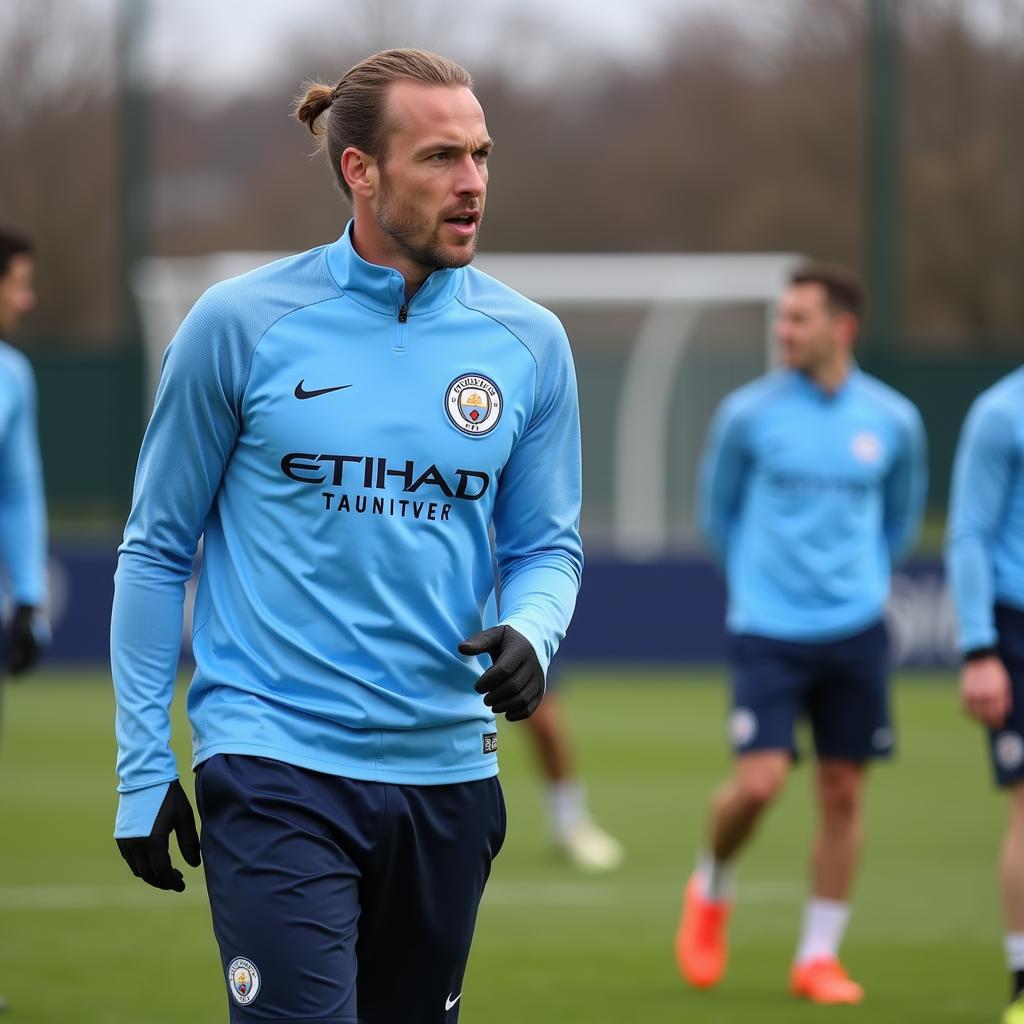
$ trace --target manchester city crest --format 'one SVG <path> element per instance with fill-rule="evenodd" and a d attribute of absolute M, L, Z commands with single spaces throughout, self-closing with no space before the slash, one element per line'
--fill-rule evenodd
<path fill-rule="evenodd" d="M 464 374 L 452 382 L 447 389 L 445 404 L 447 413 L 453 425 L 465 434 L 476 436 L 487 434 L 495 428 L 501 416 L 503 403 L 500 391 L 492 380 L 479 374 Z"/>
<path fill-rule="evenodd" d="M 883 453 L 883 447 L 881 439 L 871 431 L 860 431 L 851 440 L 851 450 L 854 456 L 859 462 L 870 465 L 878 462 Z"/>
<path fill-rule="evenodd" d="M 255 999 L 260 987 L 260 979 L 258 971 L 252 962 L 242 957 L 236 957 L 229 965 L 227 971 L 227 979 L 230 992 L 236 1003 L 240 1005 L 247 1005 Z"/>

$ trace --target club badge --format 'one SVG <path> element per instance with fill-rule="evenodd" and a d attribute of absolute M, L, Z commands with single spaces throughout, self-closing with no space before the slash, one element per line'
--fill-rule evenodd
<path fill-rule="evenodd" d="M 854 436 L 851 442 L 851 451 L 855 458 L 861 463 L 870 465 L 878 462 L 882 456 L 883 450 L 881 439 L 871 431 L 861 431 Z"/>
<path fill-rule="evenodd" d="M 501 416 L 503 405 L 500 389 L 488 378 L 478 374 L 464 374 L 452 382 L 447 389 L 445 404 L 447 413 L 454 426 L 466 435 L 477 436 L 488 434 L 497 426 Z"/>
<path fill-rule="evenodd" d="M 258 971 L 252 962 L 242 957 L 236 957 L 229 965 L 227 971 L 227 978 L 230 991 L 236 1003 L 240 1005 L 248 1005 L 253 1001 L 258 993 L 260 985 L 260 977 Z"/>
<path fill-rule="evenodd" d="M 995 740 L 995 753 L 998 764 L 1004 771 L 1013 771 L 1019 768 L 1024 760 L 1024 740 L 1018 733 L 1006 731 L 1000 733 Z"/>

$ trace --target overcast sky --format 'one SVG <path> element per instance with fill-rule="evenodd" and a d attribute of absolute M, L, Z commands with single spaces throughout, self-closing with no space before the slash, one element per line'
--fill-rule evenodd
<path fill-rule="evenodd" d="M 639 62 L 654 60 L 664 42 L 667 26 L 710 12 L 730 18 L 753 36 L 768 39 L 794 28 L 784 17 L 794 0 L 400 0 L 58 0 L 49 0 L 50 16 L 65 13 L 63 40 L 59 31 L 46 36 L 50 63 L 75 65 L 83 59 L 71 14 L 92 15 L 107 28 L 112 45 L 116 10 L 142 4 L 151 14 L 141 65 L 160 82 L 186 86 L 200 97 L 221 92 L 266 91 L 292 85 L 296 66 L 308 67 L 310 75 L 334 76 L 353 60 L 382 47 L 419 45 L 444 53 L 478 73 L 487 66 L 498 64 L 508 77 L 545 88 L 558 78 L 576 79 L 599 72 L 608 60 Z M 1016 38 L 1024 40 L 1024 0 L 960 0 L 982 34 L 1006 34 L 1011 21 Z M 0 32 L 6 14 L 38 19 L 48 8 L 40 0 L 0 0 Z M 916 0 L 922 4 L 957 3 L 953 0 Z M 113 71 L 109 58 L 100 64 Z"/>
<path fill-rule="evenodd" d="M 623 60 L 648 59 L 655 51 L 666 21 L 709 10 L 734 13 L 754 27 L 767 9 L 783 7 L 788 0 L 506 0 L 328 0 L 287 3 L 282 0 L 149 0 L 153 15 L 150 37 L 152 65 L 161 79 L 188 77 L 193 86 L 242 85 L 252 80 L 256 70 L 271 76 L 284 48 L 291 52 L 349 45 L 360 51 L 387 46 L 423 45 L 466 63 L 472 70 L 483 62 L 516 63 L 526 81 L 546 78 L 563 70 L 578 71 L 581 65 L 598 65 L 609 54 Z M 110 14 L 119 0 L 83 0 Z M 522 26 L 510 39 L 509 24 Z"/>

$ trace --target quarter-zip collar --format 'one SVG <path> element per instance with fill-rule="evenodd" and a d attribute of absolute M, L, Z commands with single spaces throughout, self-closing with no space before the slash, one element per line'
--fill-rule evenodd
<path fill-rule="evenodd" d="M 791 368 L 786 371 L 794 385 L 799 391 L 820 402 L 831 403 L 840 400 L 848 394 L 862 375 L 859 365 L 854 359 L 850 364 L 849 370 L 838 389 L 834 391 L 826 391 L 818 381 L 805 372 Z"/>
<path fill-rule="evenodd" d="M 429 275 L 412 298 L 406 304 L 404 278 L 396 269 L 367 262 L 355 251 L 352 241 L 353 221 L 349 221 L 341 237 L 327 247 L 327 258 L 329 270 L 339 287 L 353 300 L 375 311 L 389 315 L 396 315 L 406 306 L 408 316 L 419 316 L 439 309 L 454 299 L 461 289 L 465 268 L 437 269 Z"/>

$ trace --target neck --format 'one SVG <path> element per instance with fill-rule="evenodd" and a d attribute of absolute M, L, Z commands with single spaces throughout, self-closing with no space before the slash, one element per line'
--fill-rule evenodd
<path fill-rule="evenodd" d="M 353 226 L 352 241 L 353 247 L 359 256 L 367 262 L 397 271 L 403 278 L 405 283 L 404 296 L 408 303 L 435 268 L 426 267 L 414 261 L 396 245 L 390 237 L 376 228 L 376 223 L 370 218 L 372 227 L 366 228 L 366 220 L 357 217 Z"/>
<path fill-rule="evenodd" d="M 810 378 L 825 392 L 829 394 L 834 394 L 840 390 L 851 372 L 852 361 L 848 354 L 842 354 L 831 360 L 805 371 Z"/>

